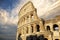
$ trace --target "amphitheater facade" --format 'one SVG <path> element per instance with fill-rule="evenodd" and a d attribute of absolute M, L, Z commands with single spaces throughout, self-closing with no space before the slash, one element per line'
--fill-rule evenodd
<path fill-rule="evenodd" d="M 21 9 L 18 15 L 19 20 L 18 23 L 17 31 L 16 40 L 60 40 L 60 16 L 56 16 L 54 19 L 46 20 L 43 19 L 38 17 L 37 15 L 37 11 L 32 2 L 30 1 L 24 5 Z"/>

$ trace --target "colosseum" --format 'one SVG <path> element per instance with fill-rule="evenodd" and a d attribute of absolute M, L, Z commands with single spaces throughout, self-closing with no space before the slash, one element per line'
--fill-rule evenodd
<path fill-rule="evenodd" d="M 37 16 L 37 9 L 34 7 L 33 3 L 30 1 L 25 4 L 21 9 L 18 15 L 19 21 L 18 21 L 18 27 L 17 27 L 17 36 L 16 36 L 16 40 L 60 40 L 60 16 L 56 16 L 56 17 L 54 17 L 53 19 L 45 20 L 43 18 L 40 18 Z M 58 9 L 57 7 L 60 7 L 60 5 L 57 5 L 57 7 L 54 7 Z M 53 10 L 54 8 L 50 10 Z M 52 11 L 49 11 L 49 13 Z M 59 4 L 60 2 L 58 4 Z M 47 12 L 48 13 L 48 12 Z"/>

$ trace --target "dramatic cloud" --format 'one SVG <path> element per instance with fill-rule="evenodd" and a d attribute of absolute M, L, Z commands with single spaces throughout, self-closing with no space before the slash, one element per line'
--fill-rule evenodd
<path fill-rule="evenodd" d="M 18 15 L 17 17 L 16 12 L 14 16 L 13 14 L 10 18 L 9 16 L 9 12 L 6 11 L 2 9 L 0 9 L 0 23 L 3 24 L 15 24 L 16 26 L 18 19 Z"/>
<path fill-rule="evenodd" d="M 18 0 L 2 0 L 4 1 L 0 0 L 0 5 L 1 3 L 0 7 L 0 40 L 15 40 L 16 39 L 16 35 L 17 25 L 18 17 L 18 13 L 19 12 L 15 11 L 15 9 L 17 6 L 19 2 L 20 4 L 20 0 L 16 1 Z M 1 2 L 1 1 L 2 1 L 3 2 Z M 12 1 L 12 2 L 11 3 L 11 1 Z M 17 4 L 16 5 L 16 3 L 17 3 Z M 17 8 L 17 10 L 18 10 L 18 9 Z M 14 11 L 13 12 L 13 10 L 14 10 Z"/>
<path fill-rule="evenodd" d="M 27 3 L 28 1 L 32 1 L 33 4 L 33 3 L 36 9 L 37 9 L 37 13 L 39 18 L 40 17 L 46 14 L 45 12 L 48 10 L 48 8 L 50 8 L 51 5 L 54 4 L 57 0 L 19 0 L 19 2 L 18 1 L 15 1 L 16 4 L 13 4 L 13 6 L 12 6 L 12 4 L 10 5 L 10 4 L 8 4 L 9 5 L 7 9 L 7 6 L 6 7 L 7 10 L 4 10 L 4 9 L 0 9 L 0 40 L 15 40 L 16 37 L 17 22 L 18 22 L 18 14 L 21 8 L 24 4 Z M 5 8 L 4 5 L 3 8 Z M 13 1 L 12 3 L 14 3 Z M 7 10 L 9 10 L 7 11 Z M 13 0 L 14 1 L 14 0 Z M 10 2 L 11 2 L 11 1 Z M 1 2 L 0 2 L 1 3 Z M 17 2 L 18 2 L 18 3 Z M 6 5 L 6 4 L 5 5 Z M 9 6 L 10 6 L 10 7 Z M 12 7 L 11 6 L 12 6 Z M 14 6 L 14 7 L 13 6 Z M 11 8 L 10 8 L 11 7 Z M 54 13 L 55 13 L 55 12 Z M 57 12 L 56 12 L 57 13 Z M 54 15 L 54 14 L 53 14 Z M 52 15 L 51 16 L 52 16 Z"/>
<path fill-rule="evenodd" d="M 12 9 L 12 11 L 11 11 L 11 17 L 10 18 L 11 18 L 11 20 L 9 18 L 10 22 L 12 22 L 12 23 L 17 23 L 18 22 L 18 14 L 23 5 L 29 1 L 31 1 L 34 5 L 37 10 L 37 15 L 38 15 L 38 17 L 40 17 L 42 16 L 45 15 L 48 10 L 51 6 L 52 5 L 57 2 L 58 0 L 19 0 L 19 3 Z M 48 14 L 47 15 L 48 15 Z M 14 20 L 14 21 L 13 20 Z M 12 22 L 13 21 L 13 22 Z"/>
<path fill-rule="evenodd" d="M 7 22 L 8 18 L 7 19 L 8 16 L 6 11 L 2 9 L 0 9 L 0 23 L 4 23 L 3 24 Z"/>
<path fill-rule="evenodd" d="M 49 8 L 50 6 L 54 4 L 54 3 L 58 1 L 59 0 L 31 0 L 37 9 L 37 13 L 39 17 L 45 14 L 45 13 Z"/>
<path fill-rule="evenodd" d="M 14 10 L 14 13 L 19 13 L 19 12 L 21 8 L 26 2 L 31 1 L 32 1 L 32 2 L 37 10 L 37 14 L 39 18 L 40 17 L 44 15 L 45 13 L 50 7 L 52 5 L 59 0 L 20 0 L 21 2 L 11 11 L 13 12 Z"/>

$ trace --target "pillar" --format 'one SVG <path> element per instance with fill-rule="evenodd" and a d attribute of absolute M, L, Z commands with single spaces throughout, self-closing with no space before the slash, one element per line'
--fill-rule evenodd
<path fill-rule="evenodd" d="M 30 24 L 28 27 L 29 28 L 28 31 L 30 35 L 32 33 L 32 29 Z"/>
<path fill-rule="evenodd" d="M 45 30 L 44 26 L 41 20 L 39 24 L 40 26 L 40 32 L 46 31 Z"/>
<path fill-rule="evenodd" d="M 36 33 L 37 29 L 36 28 L 36 23 L 35 25 L 34 23 L 33 28 L 34 33 Z"/>

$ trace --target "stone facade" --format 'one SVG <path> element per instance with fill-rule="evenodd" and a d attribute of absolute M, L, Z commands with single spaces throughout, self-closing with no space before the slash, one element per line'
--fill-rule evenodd
<path fill-rule="evenodd" d="M 45 21 L 37 16 L 37 11 L 35 7 L 34 7 L 32 2 L 29 1 L 29 2 L 24 5 L 21 9 L 18 15 L 19 19 L 18 23 L 17 32 L 16 40 L 60 40 L 60 16 L 55 17 L 54 19 L 48 20 Z"/>

